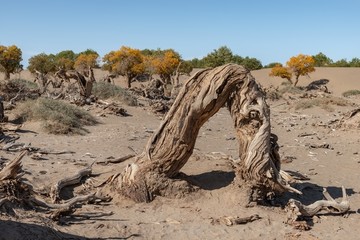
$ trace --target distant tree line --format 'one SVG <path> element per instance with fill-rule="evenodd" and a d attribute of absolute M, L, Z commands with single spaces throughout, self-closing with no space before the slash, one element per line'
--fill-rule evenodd
<path fill-rule="evenodd" d="M 189 60 L 184 60 L 179 53 L 172 49 L 143 49 L 143 50 L 122 46 L 120 49 L 111 51 L 101 58 L 96 51 L 89 49 L 79 53 L 75 53 L 71 50 L 65 50 L 55 54 L 50 54 L 42 53 L 32 56 L 29 60 L 28 70 L 34 73 L 37 71 L 45 74 L 57 72 L 59 69 L 68 70 L 75 70 L 80 72 L 84 72 L 89 68 L 101 68 L 108 71 L 112 74 L 125 76 L 129 88 L 133 80 L 137 78 L 150 78 L 157 73 L 164 82 L 169 83 L 175 74 L 189 74 L 195 68 L 211 68 L 223 65 L 229 63 L 234 63 L 242 65 L 250 70 L 255 70 L 263 68 L 271 68 L 282 65 L 276 62 L 263 66 L 260 60 L 249 56 L 243 57 L 234 53 L 226 46 L 222 46 L 214 50 L 201 59 L 196 58 Z M 21 49 L 14 45 L 8 47 L 0 45 L 0 72 L 5 73 L 5 79 L 9 79 L 10 75 L 21 71 L 24 67 L 21 65 L 22 57 L 22 53 Z M 360 67 L 360 58 L 354 58 L 350 61 L 343 59 L 334 61 L 321 52 L 312 56 L 314 63 L 314 67 Z M 279 68 L 280 72 L 284 70 Z M 289 73 L 282 72 L 286 75 Z"/>
<path fill-rule="evenodd" d="M 317 67 L 360 67 L 360 59 L 356 57 L 351 59 L 349 62 L 347 59 L 342 59 L 335 61 L 325 55 L 325 54 L 321 52 L 315 55 L 311 55 L 314 60 L 314 66 Z M 277 62 L 274 62 L 264 66 L 264 68 L 272 68 L 275 66 L 281 64 Z"/>

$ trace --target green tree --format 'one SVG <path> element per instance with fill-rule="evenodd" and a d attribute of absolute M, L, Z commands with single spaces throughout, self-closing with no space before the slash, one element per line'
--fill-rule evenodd
<path fill-rule="evenodd" d="M 193 68 L 204 68 L 205 66 L 204 61 L 201 60 L 197 58 L 193 58 L 193 59 L 189 61 L 189 62 Z"/>
<path fill-rule="evenodd" d="M 282 64 L 277 62 L 273 62 L 271 63 L 270 63 L 264 66 L 264 68 L 272 68 L 278 65 L 282 65 Z"/>
<path fill-rule="evenodd" d="M 332 64 L 331 66 L 336 67 L 350 67 L 350 66 L 349 62 L 345 59 L 341 59 L 337 61 Z"/>
<path fill-rule="evenodd" d="M 45 74 L 56 71 L 55 56 L 52 54 L 48 55 L 44 53 L 40 53 L 40 54 L 33 56 L 29 59 L 29 63 L 28 67 L 27 67 L 30 72 L 35 73 L 36 70 L 44 74 Z"/>
<path fill-rule="evenodd" d="M 358 58 L 353 58 L 349 63 L 350 67 L 360 67 L 360 59 Z"/>
<path fill-rule="evenodd" d="M 73 70 L 74 68 L 75 61 L 77 57 L 77 53 L 76 55 L 72 50 L 65 50 L 56 54 L 55 57 L 56 66 L 65 70 Z"/>
<path fill-rule="evenodd" d="M 192 72 L 193 68 L 191 63 L 190 61 L 186 61 L 182 60 L 181 63 L 180 68 L 179 70 L 180 74 L 188 75 Z"/>
<path fill-rule="evenodd" d="M 213 68 L 219 66 L 229 63 L 233 62 L 233 54 L 231 50 L 231 49 L 226 46 L 222 46 L 210 53 L 205 57 L 203 59 L 205 66 L 205 67 L 209 67 Z"/>
<path fill-rule="evenodd" d="M 246 68 L 251 71 L 252 70 L 257 70 L 262 68 L 263 67 L 261 61 L 255 58 L 245 57 L 240 64 L 244 66 Z"/>
<path fill-rule="evenodd" d="M 315 62 L 314 66 L 317 67 L 324 67 L 329 66 L 334 62 L 331 59 L 321 52 L 317 54 L 313 56 L 312 56 Z"/>
<path fill-rule="evenodd" d="M 10 74 L 12 74 L 22 69 L 23 66 L 21 65 L 22 57 L 22 53 L 21 49 L 14 45 L 8 47 L 0 45 L 0 72 L 3 72 L 5 75 L 4 79 L 6 80 L 10 79 Z"/>

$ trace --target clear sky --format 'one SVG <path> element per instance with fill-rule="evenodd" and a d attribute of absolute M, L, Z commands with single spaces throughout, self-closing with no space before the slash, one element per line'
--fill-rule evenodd
<path fill-rule="evenodd" d="M 258 58 L 264 65 L 273 62 L 285 63 L 290 57 L 300 53 L 312 55 L 322 52 L 335 61 L 344 58 L 350 60 L 354 57 L 360 58 L 360 0 L 184 0 L 178 1 L 164 0 L 27 0 L 0 0 L 0 45 L 17 45 L 23 52 L 23 63 L 26 67 L 28 58 L 39 53 L 55 54 L 64 50 L 72 50 L 76 53 L 89 49 L 97 51 L 101 57 L 112 50 L 117 50 L 122 46 L 140 49 L 164 49 L 171 48 L 180 53 L 183 59 L 201 58 L 221 46 L 227 46 L 235 53 L 243 57 L 248 56 Z"/>

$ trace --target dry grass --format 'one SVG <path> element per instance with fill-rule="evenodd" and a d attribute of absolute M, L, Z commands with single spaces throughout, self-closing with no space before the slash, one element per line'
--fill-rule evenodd
<path fill-rule="evenodd" d="M 85 126 L 94 125 L 99 122 L 90 114 L 82 109 L 64 102 L 58 100 L 39 98 L 40 99 L 23 102 L 17 109 L 17 117 L 25 121 L 28 120 L 41 121 L 43 129 L 49 133 L 56 134 L 84 134 L 88 132 L 84 127 Z"/>
<path fill-rule="evenodd" d="M 360 90 L 349 90 L 347 91 L 342 93 L 343 96 L 345 97 L 349 97 L 353 96 L 360 95 Z"/>
<path fill-rule="evenodd" d="M 8 101 L 16 96 L 17 96 L 18 100 L 33 99 L 37 99 L 35 98 L 39 97 L 37 84 L 31 81 L 26 80 L 22 79 L 13 79 L 8 81 L 4 81 L 0 83 L 0 94 L 6 102 L 7 101 Z"/>
<path fill-rule="evenodd" d="M 266 92 L 266 95 L 267 99 L 273 100 L 272 101 L 281 99 L 285 93 L 294 94 L 292 95 L 300 94 L 304 93 L 304 89 L 294 86 L 287 82 L 283 82 L 280 86 L 282 87 L 280 88 L 273 88 Z"/>
<path fill-rule="evenodd" d="M 334 111 L 334 107 L 332 106 L 347 106 L 351 104 L 346 100 L 341 98 L 335 97 L 330 96 L 330 97 L 317 98 L 311 99 L 305 99 L 301 100 L 295 104 L 295 108 L 296 110 L 305 109 L 316 107 L 319 107 L 323 109 L 332 112 L 330 111 Z"/>
<path fill-rule="evenodd" d="M 109 99 L 111 98 L 119 101 L 129 106 L 136 106 L 138 105 L 137 100 L 135 97 L 130 94 L 127 90 L 113 84 L 104 82 L 98 82 L 94 84 L 92 92 L 93 94 L 94 95 L 101 99 Z"/>

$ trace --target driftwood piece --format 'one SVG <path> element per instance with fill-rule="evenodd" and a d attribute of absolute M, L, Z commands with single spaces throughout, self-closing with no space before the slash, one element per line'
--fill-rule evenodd
<path fill-rule="evenodd" d="M 340 127 L 350 129 L 360 129 L 360 108 L 356 108 L 344 114 L 344 115 L 339 121 L 337 125 L 337 127 Z"/>
<path fill-rule="evenodd" d="M 234 217 L 228 216 L 219 218 L 217 221 L 226 225 L 226 226 L 230 226 L 244 224 L 257 220 L 262 218 L 257 214 L 255 214 L 248 217 Z"/>
<path fill-rule="evenodd" d="M 30 200 L 40 206 L 45 207 L 51 209 L 68 209 L 74 206 L 75 204 L 89 201 L 94 200 L 98 197 L 95 195 L 97 194 L 93 193 L 91 194 L 90 194 L 82 196 L 77 196 L 63 203 L 57 203 L 59 204 L 53 203 L 48 203 L 45 201 L 39 198 L 34 197 Z"/>
<path fill-rule="evenodd" d="M 90 167 L 87 167 L 78 171 L 77 173 L 72 176 L 63 178 L 64 179 L 59 180 L 56 184 L 51 187 L 50 194 L 50 198 L 51 198 L 53 203 L 57 202 L 59 200 L 59 196 L 61 189 L 65 188 L 64 187 L 80 183 L 81 179 L 85 176 L 87 176 L 91 174 L 92 170 L 92 166 L 88 166 Z"/>
<path fill-rule="evenodd" d="M 280 163 L 276 149 L 270 142 L 271 136 L 269 110 L 262 92 L 248 70 L 236 64 L 229 64 L 212 69 L 205 69 L 194 74 L 183 86 L 170 110 L 165 117 L 159 128 L 150 139 L 143 153 L 136 157 L 135 162 L 127 166 L 120 176 L 116 187 L 124 195 L 136 201 L 151 201 L 154 195 L 170 196 L 176 187 L 171 187 L 174 182 L 171 178 L 175 177 L 191 156 L 200 127 L 223 106 L 227 103 L 235 125 L 240 144 L 240 157 L 243 162 L 238 164 L 237 177 L 246 181 L 251 187 L 263 190 L 263 198 L 268 192 L 289 190 L 300 193 L 289 186 L 279 173 Z M 184 191 L 192 189 L 185 184 L 177 187 L 183 187 Z"/>
<path fill-rule="evenodd" d="M 292 223 L 296 221 L 300 216 L 307 217 L 311 217 L 322 211 L 341 214 L 350 211 L 350 204 L 344 186 L 342 186 L 342 192 L 343 196 L 341 202 L 338 202 L 333 199 L 327 191 L 325 187 L 323 190 L 323 194 L 326 200 L 320 200 L 313 203 L 309 205 L 304 205 L 299 201 L 292 199 L 290 199 L 287 205 L 286 210 L 288 214 L 287 219 L 287 223 Z"/>
<path fill-rule="evenodd" d="M 18 178 L 19 174 L 21 171 L 22 167 L 21 163 L 21 159 L 26 155 L 27 151 L 23 151 L 15 158 L 8 163 L 0 172 L 0 180 L 14 179 Z"/>
<path fill-rule="evenodd" d="M 112 159 L 108 159 L 105 161 L 98 161 L 95 163 L 103 165 L 109 165 L 107 164 L 112 163 L 114 164 L 123 162 L 131 158 L 135 157 L 135 155 L 134 154 L 130 154 L 122 157 Z"/>
<path fill-rule="evenodd" d="M 15 124 L 7 122 L 2 122 L 1 124 L 0 122 L 0 127 L 1 131 L 11 131 L 11 132 L 19 130 L 23 125 L 21 124 Z"/>

